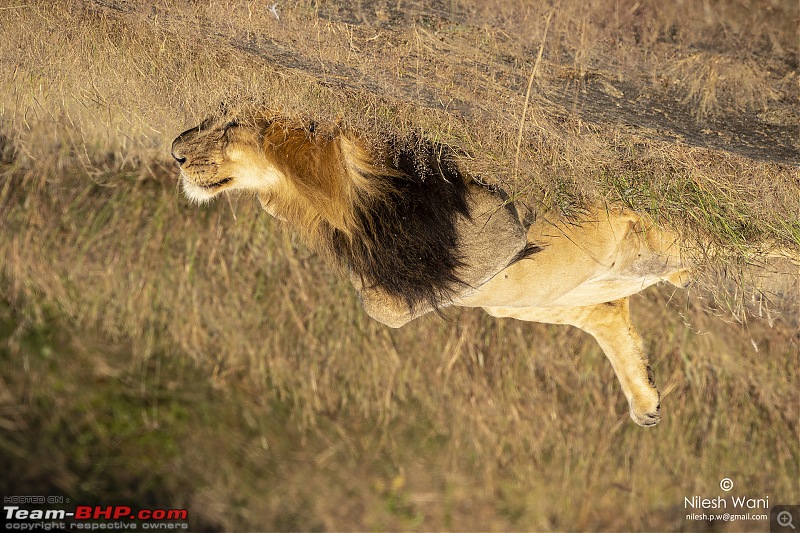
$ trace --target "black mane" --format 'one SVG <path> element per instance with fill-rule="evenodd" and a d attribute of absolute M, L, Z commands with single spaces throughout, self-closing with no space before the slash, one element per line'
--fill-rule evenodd
<path fill-rule="evenodd" d="M 363 282 L 365 287 L 379 288 L 394 297 L 405 301 L 411 311 L 426 303 L 435 309 L 468 285 L 455 274 L 464 264 L 464 257 L 459 251 L 457 224 L 458 217 L 471 218 L 467 201 L 467 183 L 453 161 L 451 153 L 442 146 L 414 140 L 410 142 L 394 142 L 390 144 L 390 165 L 395 172 L 387 176 L 367 176 L 371 179 L 389 180 L 392 186 L 389 193 L 369 200 L 357 213 L 359 232 L 355 238 L 338 233 L 334 233 L 334 249 L 339 257 Z"/>

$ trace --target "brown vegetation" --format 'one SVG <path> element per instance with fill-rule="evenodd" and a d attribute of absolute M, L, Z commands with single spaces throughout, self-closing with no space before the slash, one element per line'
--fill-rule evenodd
<path fill-rule="evenodd" d="M 653 432 L 632 425 L 612 371 L 593 341 L 566 328 L 491 319 L 476 311 L 446 312 L 448 321 L 429 316 L 393 332 L 368 319 L 343 281 L 243 196 L 198 209 L 180 197 L 168 152 L 169 141 L 222 102 L 242 110 L 267 107 L 284 114 L 342 123 L 370 138 L 414 132 L 460 149 L 462 167 L 500 184 L 520 200 L 577 215 L 588 200 L 625 204 L 678 231 L 697 248 L 707 288 L 728 280 L 729 295 L 750 295 L 764 249 L 800 249 L 800 179 L 798 175 L 798 6 L 797 2 L 562 2 L 554 6 L 509 0 L 486 2 L 300 2 L 270 11 L 271 1 L 141 3 L 99 1 L 37 2 L 1 7 L 0 202 L 2 305 L 0 312 L 0 438 L 7 493 L 62 492 L 81 500 L 125 499 L 134 505 L 189 505 L 194 524 L 225 529 L 529 529 L 706 529 L 711 525 L 684 521 L 683 496 L 717 494 L 719 479 L 730 476 L 742 494 L 769 495 L 771 504 L 800 502 L 800 401 L 796 304 L 783 304 L 788 320 L 749 319 L 742 325 L 704 291 L 651 290 L 636 298 L 635 318 L 645 338 L 669 415 Z M 744 522 L 723 526 L 735 531 L 763 526 Z M 543 55 L 535 77 L 531 75 L 540 47 Z"/>

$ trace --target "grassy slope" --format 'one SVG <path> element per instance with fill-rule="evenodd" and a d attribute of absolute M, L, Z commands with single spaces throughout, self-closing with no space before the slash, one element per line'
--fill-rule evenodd
<path fill-rule="evenodd" d="M 450 323 L 429 316 L 395 332 L 366 319 L 346 284 L 244 197 L 197 210 L 180 199 L 164 149 L 170 139 L 224 99 L 339 120 L 371 135 L 420 127 L 427 135 L 472 151 L 465 164 L 533 201 L 568 208 L 577 200 L 604 198 L 638 207 L 693 239 L 711 240 L 749 258 L 765 239 L 797 246 L 799 199 L 796 168 L 675 144 L 600 121 L 588 124 L 540 95 L 560 87 L 579 94 L 596 80 L 635 82 L 655 94 L 659 72 L 675 72 L 685 100 L 713 127 L 731 107 L 743 116 L 781 108 L 796 96 L 796 76 L 784 66 L 798 51 L 788 28 L 797 18 L 797 5 L 776 3 L 744 24 L 738 3 L 697 20 L 682 9 L 624 6 L 613 14 L 602 3 L 581 10 L 564 2 L 549 26 L 547 55 L 529 105 L 518 165 L 516 145 L 528 77 L 548 13 L 501 2 L 476 8 L 461 4 L 353 9 L 330 3 L 282 8 L 279 23 L 262 2 L 139 9 L 134 3 L 112 2 L 79 8 L 42 3 L 0 11 L 8 44 L 3 53 L 3 176 L 0 188 L 3 269 L 2 462 L 15 473 L 4 493 L 54 489 L 87 500 L 116 497 L 142 505 L 189 505 L 197 522 L 232 529 L 435 529 L 704 528 L 684 521 L 683 496 L 715 494 L 720 477 L 732 477 L 744 495 L 769 494 L 772 504 L 800 501 L 798 342 L 796 329 L 780 321 L 773 327 L 758 319 L 739 326 L 711 315 L 699 296 L 654 289 L 634 301 L 664 400 L 665 420 L 652 432 L 633 427 L 610 367 L 593 340 L 566 328 L 493 320 L 476 311 L 449 311 Z M 694 45 L 715 27 L 731 40 L 711 51 L 729 72 L 714 94 L 692 91 Z M 773 58 L 744 89 L 731 82 L 733 41 L 754 50 L 747 60 Z M 617 24 L 613 39 L 601 38 L 611 19 Z M 679 38 L 667 43 L 677 20 Z"/>

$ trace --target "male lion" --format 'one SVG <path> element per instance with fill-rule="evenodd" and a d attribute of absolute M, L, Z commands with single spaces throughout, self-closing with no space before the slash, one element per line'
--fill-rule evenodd
<path fill-rule="evenodd" d="M 387 142 L 382 149 L 370 148 L 359 137 L 337 128 L 305 127 L 284 118 L 270 117 L 247 124 L 212 118 L 175 138 L 171 153 L 180 165 L 183 191 L 192 201 L 205 202 L 228 190 L 254 191 L 263 208 L 298 231 L 313 248 L 322 251 L 349 269 L 351 280 L 368 315 L 392 327 L 400 327 L 417 316 L 451 305 L 483 308 L 493 316 L 575 326 L 595 336 L 615 370 L 630 407 L 630 416 L 638 425 L 651 426 L 660 421 L 660 399 L 640 339 L 630 320 L 629 296 L 663 280 L 683 286 L 687 278 L 673 236 L 650 225 L 630 211 L 595 209 L 580 225 L 539 213 L 532 223 L 525 223 L 512 205 L 501 198 L 502 192 L 482 185 L 461 173 L 444 147 L 418 140 Z"/>

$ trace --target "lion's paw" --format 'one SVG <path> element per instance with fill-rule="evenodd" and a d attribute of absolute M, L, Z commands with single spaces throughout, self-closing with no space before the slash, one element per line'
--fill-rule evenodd
<path fill-rule="evenodd" d="M 661 419 L 660 404 L 660 393 L 654 386 L 645 392 L 645 390 L 630 402 L 630 415 L 633 421 L 637 424 L 644 427 L 654 426 L 659 423 Z"/>

